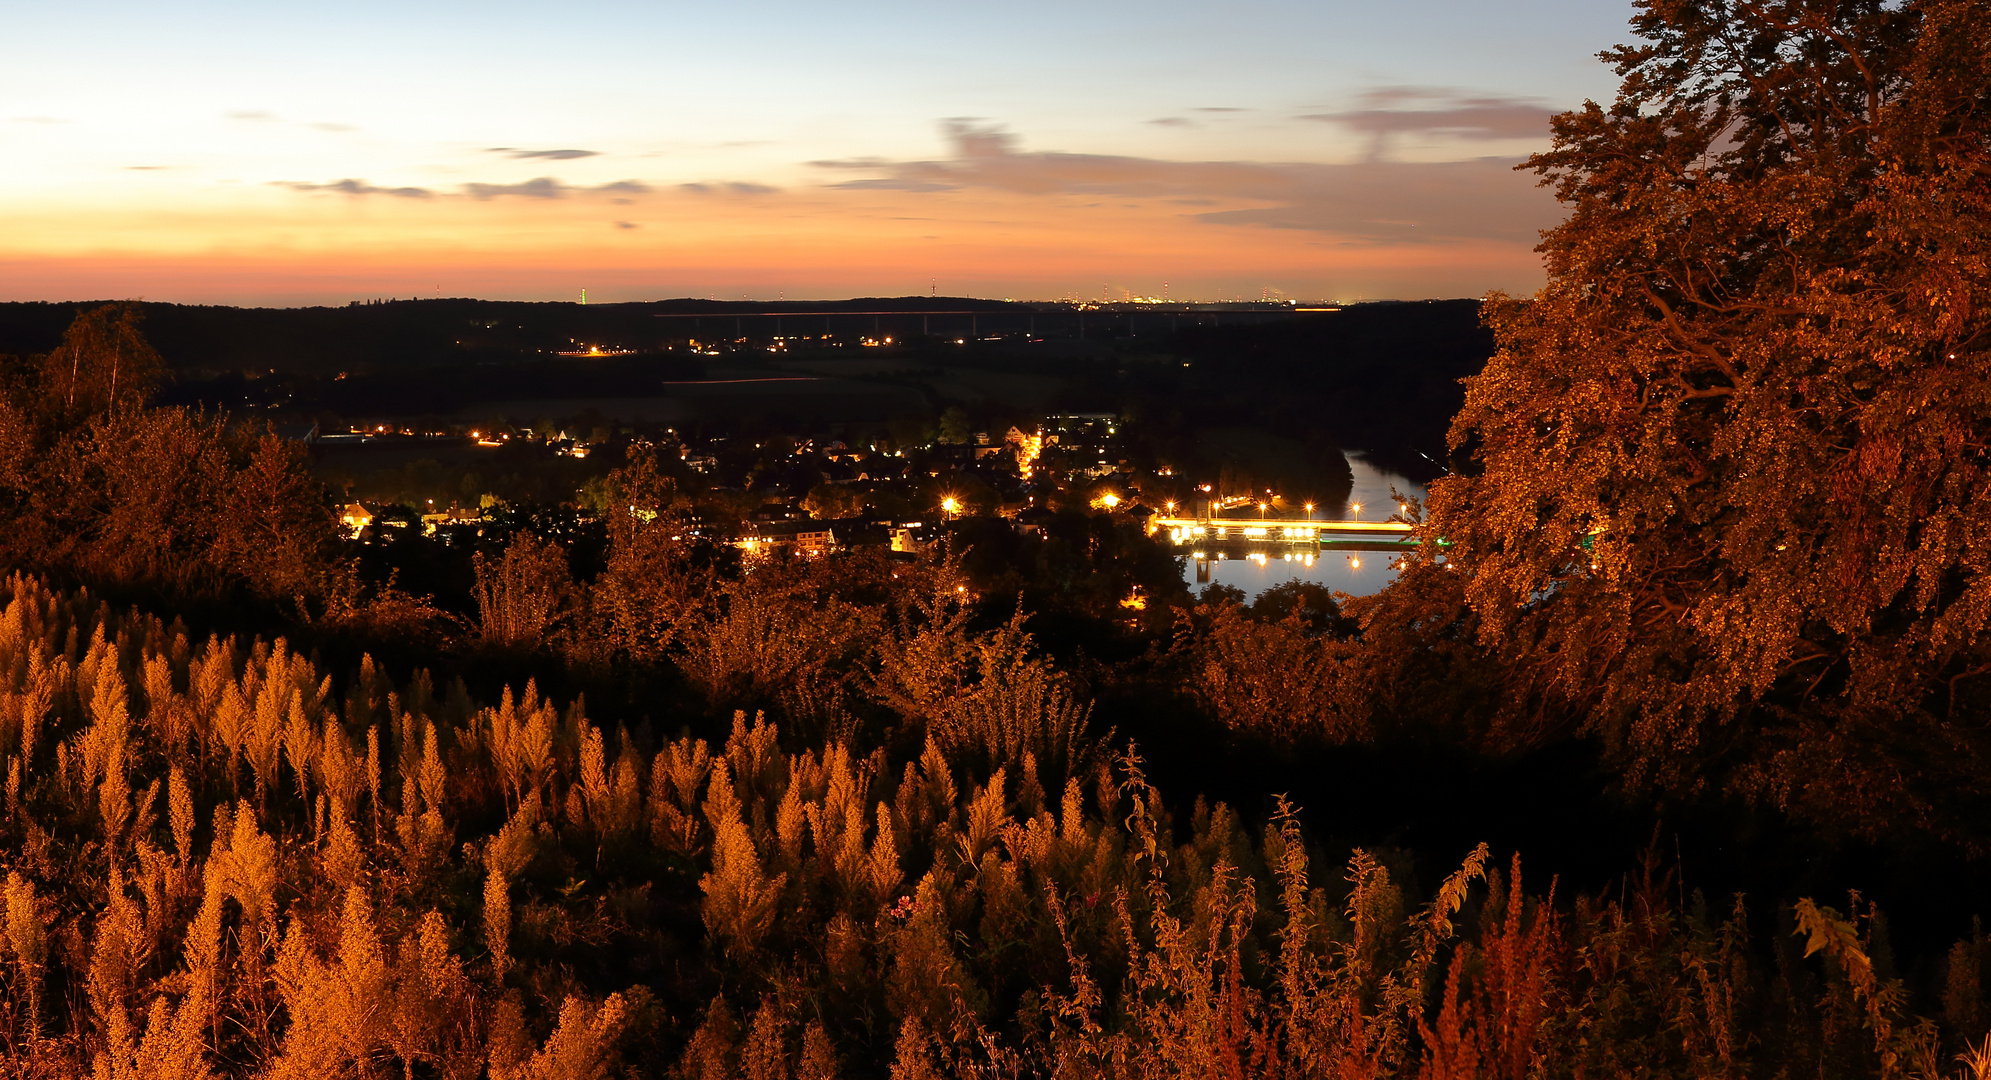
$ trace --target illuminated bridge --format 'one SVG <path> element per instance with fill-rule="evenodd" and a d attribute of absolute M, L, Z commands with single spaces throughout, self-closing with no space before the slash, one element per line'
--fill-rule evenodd
<path fill-rule="evenodd" d="M 1212 567 L 1230 554 L 1266 566 L 1272 559 L 1312 566 L 1329 551 L 1346 552 L 1349 570 L 1361 570 L 1361 552 L 1401 552 L 1414 545 L 1412 526 L 1401 522 L 1327 521 L 1213 517 L 1191 518 L 1158 515 L 1148 522 L 1152 533 L 1190 550 L 1195 563 L 1195 582 L 1207 585 L 1212 579 Z"/>
<path fill-rule="evenodd" d="M 1149 530 L 1179 544 L 1260 543 L 1265 544 L 1319 544 L 1331 546 L 1372 546 L 1407 547 L 1413 544 L 1411 525 L 1402 522 L 1322 521 L 1296 521 L 1276 519 L 1209 517 L 1175 517 L 1158 515 L 1150 519 Z"/>

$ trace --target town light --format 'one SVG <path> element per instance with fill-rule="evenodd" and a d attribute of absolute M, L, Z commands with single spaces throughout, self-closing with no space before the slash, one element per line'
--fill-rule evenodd
<path fill-rule="evenodd" d="M 943 511 L 949 514 L 955 514 L 959 512 L 961 508 L 961 502 L 955 497 L 950 495 L 944 497 L 941 502 L 941 507 Z"/>
<path fill-rule="evenodd" d="M 1121 501 L 1120 497 L 1116 494 L 1110 492 L 1102 496 L 1101 502 L 1110 510 L 1114 509 Z"/>

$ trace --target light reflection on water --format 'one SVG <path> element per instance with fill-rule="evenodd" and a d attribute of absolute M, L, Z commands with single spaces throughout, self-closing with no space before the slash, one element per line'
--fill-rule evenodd
<path fill-rule="evenodd" d="M 1265 549 L 1265 560 L 1240 557 L 1242 549 L 1227 549 L 1225 559 L 1215 559 L 1217 552 L 1208 551 L 1207 580 L 1199 580 L 1197 561 L 1184 557 L 1182 571 L 1192 593 L 1199 593 L 1211 583 L 1238 588 L 1250 599 L 1269 588 L 1294 580 L 1310 581 L 1341 592 L 1364 596 L 1379 591 L 1396 576 L 1397 553 L 1385 550 L 1363 551 L 1321 547 L 1310 566 L 1296 554 L 1289 562 L 1277 547 Z M 1397 474 L 1378 469 L 1351 452 L 1348 457 L 1354 479 L 1349 502 L 1361 504 L 1361 520 L 1386 520 L 1396 512 L 1390 496 L 1392 487 L 1406 496 L 1423 498 L 1424 488 Z M 1343 518 L 1353 518 L 1356 514 L 1344 508 Z"/>

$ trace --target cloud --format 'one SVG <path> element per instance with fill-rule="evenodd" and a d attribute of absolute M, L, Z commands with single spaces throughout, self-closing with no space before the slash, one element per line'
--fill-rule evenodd
<path fill-rule="evenodd" d="M 505 184 L 467 183 L 461 186 L 463 193 L 474 199 L 481 200 L 511 196 L 536 199 L 561 199 L 577 194 L 637 195 L 647 193 L 651 190 L 648 185 L 632 180 L 619 181 L 591 187 L 573 186 L 552 177 L 541 177 L 517 183 Z"/>
<path fill-rule="evenodd" d="M 464 193 L 475 199 L 482 200 L 510 196 L 540 199 L 554 199 L 563 198 L 574 189 L 551 177 L 540 177 L 517 183 L 507 184 L 467 183 L 462 186 Z"/>
<path fill-rule="evenodd" d="M 625 221 L 617 221 L 612 224 L 617 230 L 633 230 L 641 227 L 636 223 Z"/>
<path fill-rule="evenodd" d="M 1378 88 L 1362 96 L 1362 108 L 1339 112 L 1304 114 L 1301 119 L 1335 124 L 1372 137 L 1371 157 L 1383 157 L 1393 136 L 1405 134 L 1439 135 L 1478 141 L 1543 138 L 1547 135 L 1553 111 L 1534 99 L 1499 97 L 1469 97 L 1445 88 L 1412 86 Z M 1437 107 L 1406 108 L 1402 105 L 1432 104 Z"/>
<path fill-rule="evenodd" d="M 515 159 L 570 160 L 599 156 L 600 152 L 581 149 L 566 149 L 532 150 L 500 147 L 490 149 L 486 152 L 504 154 Z"/>
<path fill-rule="evenodd" d="M 264 122 L 276 121 L 277 117 L 271 113 L 259 110 L 241 110 L 225 113 L 226 118 L 243 121 Z"/>
<path fill-rule="evenodd" d="M 432 198 L 435 193 L 429 189 L 418 187 L 386 187 L 373 185 L 359 179 L 344 179 L 327 183 L 316 183 L 293 181 L 276 181 L 275 185 L 302 192 L 331 192 L 355 196 L 383 195 L 400 198 Z"/>
<path fill-rule="evenodd" d="M 358 130 L 356 126 L 348 124 L 333 122 L 316 122 L 306 125 L 314 129 L 327 132 L 340 133 L 350 132 Z"/>
<path fill-rule="evenodd" d="M 728 194 L 750 196 L 768 195 L 779 193 L 780 189 L 772 186 L 748 182 L 728 182 L 724 183 L 686 183 L 678 185 L 680 189 L 693 194 Z"/>
<path fill-rule="evenodd" d="M 1227 113 L 1240 113 L 1248 110 L 1236 107 L 1199 107 L 1188 110 L 1193 112 L 1214 113 L 1218 114 Z"/>
<path fill-rule="evenodd" d="M 649 193 L 653 189 L 640 181 L 626 180 L 591 186 L 570 185 L 554 177 L 540 177 L 517 183 L 464 183 L 456 193 L 441 193 L 428 188 L 408 186 L 394 187 L 375 185 L 359 179 L 345 179 L 323 183 L 296 181 L 274 181 L 272 185 L 308 193 L 328 192 L 356 196 L 386 196 L 402 198 L 468 198 L 480 201 L 509 197 L 545 200 L 562 199 L 577 195 L 609 196 L 612 203 L 625 204 L 634 201 L 632 197 Z"/>
<path fill-rule="evenodd" d="M 987 189 L 1032 196 L 1080 196 L 1118 200 L 1148 198 L 1190 205 L 1262 204 L 1191 214 L 1192 219 L 1211 224 L 1311 230 L 1377 243 L 1475 239 L 1530 242 L 1556 219 L 1554 199 L 1512 169 L 1518 158 L 1483 158 L 1437 163 L 1372 161 L 1343 164 L 1244 162 L 1183 162 L 1124 156 L 1019 151 L 1012 133 L 958 119 L 944 125 L 954 153 L 948 160 L 881 163 L 872 158 L 815 163 L 834 172 L 875 174 L 832 183 L 832 188 L 926 192 Z"/>
<path fill-rule="evenodd" d="M 127 171 L 162 171 L 171 169 L 173 166 L 153 165 L 135 165 L 123 167 Z"/>
<path fill-rule="evenodd" d="M 1194 122 L 1184 117 L 1173 116 L 1147 120 L 1147 124 L 1164 127 L 1177 128 L 1184 128 L 1196 126 Z"/>
<path fill-rule="evenodd" d="M 854 180 L 839 183 L 832 186 L 842 189 L 857 190 L 887 190 L 926 193 L 951 191 L 958 190 L 961 185 L 933 180 L 915 179 L 900 177 L 885 177 Z M 811 163 L 826 167 L 836 167 L 838 163 L 830 162 Z"/>

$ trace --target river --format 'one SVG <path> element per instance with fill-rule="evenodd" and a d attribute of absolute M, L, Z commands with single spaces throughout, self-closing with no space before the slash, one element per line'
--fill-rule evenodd
<path fill-rule="evenodd" d="M 1184 556 L 1183 573 L 1192 593 L 1199 593 L 1209 585 L 1220 584 L 1237 588 L 1253 599 L 1265 589 L 1293 580 L 1311 581 L 1343 593 L 1366 595 L 1379 591 L 1396 576 L 1396 553 L 1389 551 L 1363 551 L 1323 548 L 1309 561 L 1301 556 L 1269 551 L 1260 556 L 1243 557 L 1235 550 L 1222 559 L 1214 557 L 1203 563 Z M 1341 519 L 1385 520 L 1396 512 L 1390 490 L 1421 499 L 1425 488 L 1402 476 L 1376 467 L 1352 452 L 1347 457 L 1354 478 L 1348 505 L 1342 508 Z"/>

